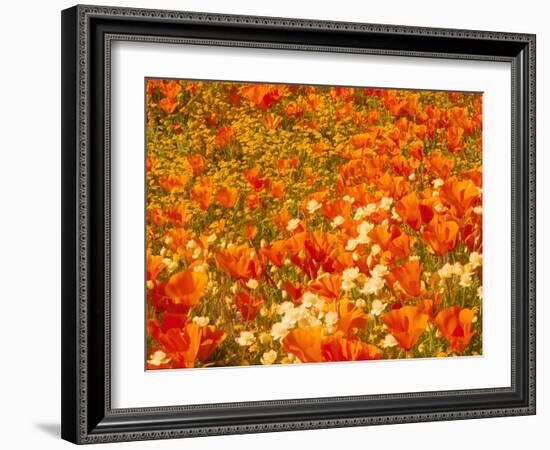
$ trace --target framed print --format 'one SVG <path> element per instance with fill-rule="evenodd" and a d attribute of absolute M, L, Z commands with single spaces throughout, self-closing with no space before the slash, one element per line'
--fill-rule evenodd
<path fill-rule="evenodd" d="M 535 414 L 535 35 L 89 6 L 76 6 L 62 12 L 62 258 L 62 437 L 75 444 Z"/>

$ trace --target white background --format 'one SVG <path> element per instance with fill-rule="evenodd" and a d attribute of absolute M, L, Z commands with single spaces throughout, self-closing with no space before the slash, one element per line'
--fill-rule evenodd
<path fill-rule="evenodd" d="M 2 325 L 0 329 L 2 347 L 0 384 L 1 442 L 4 448 L 69 448 L 69 444 L 59 440 L 60 355 L 60 119 L 60 9 L 71 6 L 71 2 L 55 0 L 48 2 L 11 2 L 2 8 L 3 25 L 0 29 L 2 60 L 0 108 L 2 220 L 0 224 L 2 259 Z M 538 416 L 405 425 L 206 438 L 190 440 L 117 444 L 119 448 L 258 448 L 297 448 L 301 447 L 334 448 L 342 443 L 363 448 L 453 449 L 527 446 L 545 438 L 544 427 L 550 420 L 550 396 L 547 384 L 548 375 L 550 327 L 544 325 L 550 309 L 546 300 L 550 293 L 545 280 L 550 268 L 545 256 L 550 249 L 547 230 L 550 216 L 541 200 L 538 206 L 538 318 Z M 550 189 L 550 181 L 543 170 L 550 165 L 548 128 L 550 93 L 544 81 L 550 76 L 548 54 L 550 38 L 543 1 L 485 2 L 464 0 L 445 7 L 440 1 L 355 2 L 351 0 L 311 1 L 280 0 L 276 2 L 176 0 L 122 1 L 110 0 L 107 4 L 248 14 L 464 28 L 538 33 L 538 81 L 537 94 L 539 199 Z"/>
<path fill-rule="evenodd" d="M 511 72 L 509 63 L 321 53 L 234 48 L 116 42 L 112 49 L 112 211 L 112 329 L 113 373 L 112 406 L 121 408 L 302 398 L 496 387 L 510 387 L 510 321 L 511 284 L 510 280 L 511 232 L 510 220 L 511 198 L 501 193 L 510 191 L 511 150 L 510 117 Z M 144 371 L 143 347 L 135 344 L 142 342 L 145 322 L 143 300 L 144 246 L 135 243 L 143 243 L 144 129 L 144 76 L 178 77 L 303 83 L 460 90 L 483 92 L 484 137 L 483 144 L 484 229 L 491 231 L 484 233 L 483 357 L 469 357 L 283 366 L 279 365 L 174 371 Z M 346 380 L 346 383 L 327 383 L 327 380 Z"/>

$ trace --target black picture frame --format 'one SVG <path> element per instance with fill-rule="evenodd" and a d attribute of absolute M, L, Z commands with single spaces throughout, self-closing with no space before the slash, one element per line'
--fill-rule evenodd
<path fill-rule="evenodd" d="M 62 438 L 78 444 L 197 436 L 462 419 L 535 414 L 535 35 L 524 34 L 228 15 L 78 5 L 62 12 Z M 512 360 L 511 387 L 502 388 L 287 400 L 209 405 L 111 409 L 110 372 L 110 180 L 109 108 L 110 44 L 115 40 L 136 40 L 172 43 L 186 41 L 219 45 L 308 50 L 509 62 L 512 69 L 512 173 L 512 237 Z"/>

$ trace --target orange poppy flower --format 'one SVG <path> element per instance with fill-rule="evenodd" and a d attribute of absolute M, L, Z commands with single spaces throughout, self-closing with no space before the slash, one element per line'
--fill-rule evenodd
<path fill-rule="evenodd" d="M 189 81 L 187 81 L 186 85 L 185 90 L 193 95 L 196 95 L 198 91 L 198 85 L 202 85 L 202 82 L 197 83 Z"/>
<path fill-rule="evenodd" d="M 321 211 L 325 217 L 331 220 L 338 216 L 345 218 L 349 217 L 351 213 L 351 203 L 342 199 L 338 199 L 331 202 L 326 203 L 322 206 Z"/>
<path fill-rule="evenodd" d="M 194 177 L 195 176 L 200 176 L 204 171 L 206 167 L 206 161 L 203 156 L 199 155 L 192 155 L 194 156 L 189 156 L 188 155 L 187 160 L 190 165 L 192 169 Z"/>
<path fill-rule="evenodd" d="M 184 270 L 171 276 L 165 287 L 165 292 L 168 297 L 170 297 L 174 304 L 182 305 L 189 309 L 190 309 L 199 304 L 208 282 L 208 276 L 204 271 L 196 270 Z"/>
<path fill-rule="evenodd" d="M 422 233 L 422 239 L 429 245 L 436 255 L 441 256 L 455 248 L 457 242 L 457 238 L 459 227 L 457 223 L 453 221 L 447 221 L 440 215 L 437 213 L 426 227 Z"/>
<path fill-rule="evenodd" d="M 285 251 L 293 255 L 298 253 L 305 248 L 305 243 L 307 236 L 307 232 L 303 231 L 299 231 L 301 232 L 297 232 L 287 239 L 283 241 Z"/>
<path fill-rule="evenodd" d="M 419 202 L 418 198 L 415 193 L 410 193 L 402 198 L 396 205 L 396 211 L 398 215 L 402 218 L 404 222 L 417 232 L 422 224 L 422 216 L 420 211 Z"/>
<path fill-rule="evenodd" d="M 413 174 L 418 166 L 418 161 L 411 159 L 406 158 L 402 155 L 396 155 L 390 159 L 390 164 L 395 174 L 408 178 L 412 174 Z"/>
<path fill-rule="evenodd" d="M 318 176 L 313 169 L 314 168 L 309 167 L 305 167 L 303 170 L 303 174 L 305 178 L 309 185 L 313 185 L 318 179 Z"/>
<path fill-rule="evenodd" d="M 322 262 L 332 253 L 335 248 L 335 238 L 333 235 L 319 231 L 313 231 L 315 232 L 310 232 L 305 236 L 304 245 L 307 255 L 305 256 L 317 262 Z"/>
<path fill-rule="evenodd" d="M 428 190 L 428 197 L 424 198 L 419 201 L 419 208 L 423 223 L 429 223 L 432 219 L 435 213 L 434 209 L 439 200 L 437 196 L 435 198 L 432 194 L 430 190 Z"/>
<path fill-rule="evenodd" d="M 272 220 L 273 220 L 274 225 L 280 230 L 286 230 L 288 223 L 292 218 L 292 216 L 286 207 L 284 207 L 284 208 L 274 215 Z"/>
<path fill-rule="evenodd" d="M 221 269 L 226 271 L 231 276 L 236 279 L 241 279 L 245 280 L 254 279 L 258 279 L 263 271 L 262 265 L 254 248 L 250 248 L 245 245 L 240 245 L 227 248 L 216 254 L 216 261 Z"/>
<path fill-rule="evenodd" d="M 194 200 L 197 201 L 201 209 L 205 210 L 210 206 L 213 189 L 213 181 L 208 178 L 203 178 L 200 183 L 194 186 L 191 190 L 191 195 Z"/>
<path fill-rule="evenodd" d="M 436 277 L 433 277 L 431 287 L 434 292 L 430 298 L 426 298 L 419 300 L 417 304 L 419 311 L 428 314 L 430 322 L 432 321 L 435 313 L 439 311 L 439 307 L 442 301 L 443 295 L 437 288 L 437 282 Z"/>
<path fill-rule="evenodd" d="M 255 106 L 265 111 L 283 98 L 285 88 L 284 86 L 265 84 L 252 84 L 241 87 L 240 92 L 241 96 L 247 99 Z"/>
<path fill-rule="evenodd" d="M 405 306 L 389 311 L 383 315 L 383 320 L 388 329 L 403 350 L 409 351 L 417 342 L 419 338 L 424 332 L 428 323 L 429 315 L 422 312 L 415 306 Z"/>
<path fill-rule="evenodd" d="M 406 99 L 400 104 L 400 112 L 406 114 L 411 118 L 415 117 L 419 108 L 419 104 L 420 94 L 415 94 L 413 95 L 408 95 Z"/>
<path fill-rule="evenodd" d="M 395 124 L 398 128 L 402 134 L 406 134 L 411 126 L 411 122 L 407 119 L 409 118 L 403 116 L 403 117 L 398 118 L 395 122 Z"/>
<path fill-rule="evenodd" d="M 464 176 L 472 181 L 477 187 L 481 188 L 482 186 L 483 180 L 483 176 L 481 170 L 473 169 L 470 170 L 464 173 Z"/>
<path fill-rule="evenodd" d="M 474 183 L 468 179 L 460 181 L 453 177 L 445 182 L 440 191 L 440 199 L 445 205 L 451 208 L 451 210 L 456 217 L 461 218 L 468 209 L 474 205 L 480 194 Z"/>
<path fill-rule="evenodd" d="M 158 166 L 158 160 L 155 156 L 151 155 L 147 157 L 146 162 L 146 168 L 147 172 L 151 172 L 157 168 Z"/>
<path fill-rule="evenodd" d="M 392 269 L 388 278 L 392 286 L 397 280 L 403 290 L 409 295 L 413 297 L 418 297 L 421 293 L 421 281 L 422 269 L 418 259 L 412 259 L 402 265 Z"/>
<path fill-rule="evenodd" d="M 300 284 L 296 285 L 288 281 L 284 281 L 283 286 L 284 290 L 289 294 L 295 304 L 300 304 L 301 302 L 301 298 L 304 294 L 305 290 L 304 286 Z"/>
<path fill-rule="evenodd" d="M 309 286 L 309 288 L 312 292 L 324 297 L 331 299 L 336 299 L 339 297 L 341 289 L 342 278 L 340 274 L 325 274 L 317 280 L 313 281 Z"/>
<path fill-rule="evenodd" d="M 190 238 L 188 232 L 185 228 L 181 227 L 170 228 L 167 234 L 165 241 L 167 245 L 173 249 L 177 250 L 182 248 L 186 245 Z"/>
<path fill-rule="evenodd" d="M 165 96 L 171 98 L 175 98 L 181 91 L 181 86 L 179 82 L 175 80 L 170 80 L 168 81 L 162 81 L 159 85 L 159 91 Z"/>
<path fill-rule="evenodd" d="M 290 117 L 295 118 L 296 118 L 302 115 L 304 111 L 303 107 L 296 102 L 295 101 L 291 101 L 286 104 L 286 105 L 284 109 L 285 114 Z"/>
<path fill-rule="evenodd" d="M 447 148 L 451 153 L 457 153 L 463 150 L 465 145 L 463 140 L 464 130 L 462 127 L 452 126 L 446 130 Z"/>
<path fill-rule="evenodd" d="M 269 130 L 276 130 L 281 125 L 282 121 L 282 117 L 276 115 L 272 113 L 269 113 L 263 118 L 261 120 L 265 127 Z"/>
<path fill-rule="evenodd" d="M 149 281 L 156 282 L 156 279 L 159 273 L 164 269 L 165 265 L 162 261 L 163 261 L 163 257 L 159 255 L 152 255 L 149 250 L 147 253 L 146 272 L 146 280 Z"/>
<path fill-rule="evenodd" d="M 175 313 L 165 312 L 162 318 L 162 326 L 161 328 L 164 333 L 171 328 L 184 328 L 189 321 L 189 319 L 187 315 L 179 313 Z M 154 338 L 154 333 L 151 333 L 153 336 Z"/>
<path fill-rule="evenodd" d="M 463 308 L 459 306 L 451 306 L 440 311 L 435 318 L 435 324 L 443 335 L 449 342 L 453 350 L 458 353 L 462 353 L 466 348 L 477 331 L 473 329 L 472 325 L 475 314 L 472 309 Z"/>
<path fill-rule="evenodd" d="M 250 225 L 250 224 L 245 227 L 244 234 L 247 239 L 250 240 L 254 239 L 258 232 L 258 228 L 254 225 Z"/>
<path fill-rule="evenodd" d="M 218 130 L 214 139 L 214 145 L 219 149 L 223 148 L 229 144 L 232 140 L 235 134 L 235 131 L 233 127 L 229 125 L 222 125 Z"/>
<path fill-rule="evenodd" d="M 218 124 L 219 122 L 219 116 L 215 113 L 209 113 L 204 115 L 204 119 L 207 126 L 213 126 Z"/>
<path fill-rule="evenodd" d="M 172 328 L 163 333 L 159 334 L 157 340 L 167 354 L 172 359 L 172 368 L 194 368 L 200 346 L 201 340 L 201 328 L 196 324 L 191 322 L 182 329 L 178 328 Z"/>
<path fill-rule="evenodd" d="M 356 262 L 353 258 L 353 254 L 349 252 L 345 251 L 344 247 L 337 247 L 331 254 L 327 260 L 327 263 L 323 265 L 331 271 L 338 272 L 343 272 L 345 269 L 350 268 L 356 265 Z"/>
<path fill-rule="evenodd" d="M 428 158 L 428 170 L 433 173 L 439 178 L 446 180 L 450 175 L 455 163 L 455 160 L 451 158 L 447 158 L 438 150 L 432 153 Z"/>
<path fill-rule="evenodd" d="M 337 324 L 337 328 L 345 334 L 350 333 L 354 328 L 363 329 L 366 327 L 368 320 L 368 316 L 363 310 L 347 300 L 348 299 L 342 299 L 338 302 L 337 309 L 339 318 Z"/>
<path fill-rule="evenodd" d="M 354 105 L 350 102 L 346 102 L 343 106 L 337 107 L 337 108 L 334 115 L 337 121 L 339 121 L 347 118 L 354 115 Z"/>
<path fill-rule="evenodd" d="M 416 240 L 417 239 L 409 235 L 405 232 L 402 232 L 399 236 L 393 239 L 389 244 L 387 248 L 392 254 L 396 258 L 407 258 Z"/>
<path fill-rule="evenodd" d="M 157 339 L 160 333 L 163 332 L 158 320 L 154 319 L 148 319 L 146 325 L 147 334 L 153 338 L 154 339 L 159 340 Z"/>
<path fill-rule="evenodd" d="M 360 121 L 361 121 L 367 124 L 372 125 L 378 123 L 380 119 L 380 111 L 372 109 L 366 114 L 362 114 L 361 117 Z"/>
<path fill-rule="evenodd" d="M 356 185 L 344 188 L 341 194 L 344 195 L 348 195 L 355 199 L 354 206 L 365 206 L 371 200 L 371 196 L 369 190 L 369 186 L 365 183 L 361 183 Z"/>
<path fill-rule="evenodd" d="M 270 193 L 273 197 L 278 199 L 281 200 L 285 197 L 286 191 L 286 186 L 284 183 L 280 182 L 276 182 L 272 184 Z"/>
<path fill-rule="evenodd" d="M 168 176 L 160 176 L 158 179 L 158 184 L 166 191 L 171 193 L 174 192 L 181 192 L 183 191 L 188 180 L 187 176 L 166 175 Z"/>
<path fill-rule="evenodd" d="M 358 148 L 363 148 L 372 146 L 374 142 L 373 136 L 371 134 L 367 133 L 361 133 L 363 134 L 358 134 L 351 137 L 351 142 L 354 147 L 360 149 Z"/>
<path fill-rule="evenodd" d="M 303 363 L 322 362 L 321 347 L 321 324 L 320 326 L 297 328 L 295 329 L 288 334 L 282 340 L 282 346 L 285 352 L 292 353 Z"/>
<path fill-rule="evenodd" d="M 333 87 L 331 90 L 331 94 L 333 97 L 337 97 L 347 101 L 354 99 L 355 95 L 355 90 L 354 88 L 342 87 Z"/>
<path fill-rule="evenodd" d="M 282 267 L 284 263 L 287 250 L 287 245 L 286 241 L 279 240 L 272 243 L 271 247 L 266 247 L 261 250 L 262 255 L 265 255 L 271 262 L 273 264 L 278 267 Z"/>
<path fill-rule="evenodd" d="M 236 86 L 232 86 L 229 90 L 227 96 L 230 102 L 235 106 L 240 106 L 241 102 L 241 97 Z"/>
<path fill-rule="evenodd" d="M 325 190 L 321 190 L 315 192 L 308 197 L 308 201 L 313 200 L 320 204 L 324 203 L 328 198 L 329 196 L 329 192 Z"/>
<path fill-rule="evenodd" d="M 277 167 L 279 171 L 284 172 L 291 169 L 295 169 L 298 166 L 300 159 L 296 156 L 286 159 L 279 159 L 277 162 Z"/>
<path fill-rule="evenodd" d="M 149 96 L 151 96 L 154 94 L 156 87 L 160 87 L 161 81 L 162 80 L 154 79 L 147 79 L 146 84 L 146 91 Z"/>
<path fill-rule="evenodd" d="M 256 209 L 260 206 L 261 202 L 261 198 L 258 195 L 254 194 L 249 194 L 245 199 L 245 203 L 248 208 L 252 211 Z"/>
<path fill-rule="evenodd" d="M 199 348 L 197 354 L 197 359 L 201 361 L 207 361 L 215 350 L 218 348 L 225 339 L 227 335 L 223 330 L 219 329 L 212 325 L 208 325 L 201 328 L 201 338 Z"/>
<path fill-rule="evenodd" d="M 413 127 L 412 127 L 414 135 L 422 142 L 427 132 L 427 128 L 426 125 L 423 125 L 413 124 Z M 415 155 L 411 153 L 414 158 L 416 156 Z M 422 157 L 423 157 L 423 154 L 418 155 Z M 416 158 L 419 159 L 423 159 L 421 158 Z M 418 142 L 420 141 L 416 141 L 414 142 Z"/>
<path fill-rule="evenodd" d="M 423 299 L 418 301 L 416 305 L 420 313 L 423 313 L 427 314 L 430 321 L 433 320 L 434 308 L 434 300 L 432 299 Z"/>
<path fill-rule="evenodd" d="M 223 187 L 216 192 L 216 199 L 223 207 L 228 208 L 233 208 L 237 202 L 239 196 L 238 194 L 238 190 L 234 188 L 228 187 Z"/>
<path fill-rule="evenodd" d="M 414 158 L 417 160 L 421 161 L 423 158 L 423 151 L 424 145 L 422 141 L 418 140 L 415 140 L 408 149 L 409 154 Z"/>
<path fill-rule="evenodd" d="M 176 98 L 169 97 L 165 97 L 160 100 L 158 104 L 161 109 L 168 114 L 172 114 L 175 110 L 177 106 L 177 102 Z"/>
<path fill-rule="evenodd" d="M 260 178 L 260 168 L 256 166 L 252 168 L 245 171 L 243 175 L 251 185 L 255 191 L 261 191 L 269 185 L 270 181 L 270 177 Z"/>
<path fill-rule="evenodd" d="M 317 110 L 321 105 L 323 101 L 323 100 L 320 96 L 315 93 L 311 93 L 307 95 L 306 102 L 308 111 L 312 112 Z"/>
<path fill-rule="evenodd" d="M 184 203 L 178 203 L 166 209 L 163 213 L 163 217 L 170 222 L 177 226 L 182 226 L 186 224 L 188 220 L 187 210 Z"/>
<path fill-rule="evenodd" d="M 239 310 L 243 319 L 247 321 L 251 321 L 255 319 L 260 310 L 264 303 L 263 298 L 259 297 L 252 296 L 244 292 L 241 292 L 236 295 L 235 304 Z"/>
<path fill-rule="evenodd" d="M 369 237 L 384 250 L 387 249 L 392 240 L 395 237 L 386 224 L 379 224 L 374 227 L 368 234 Z"/>
<path fill-rule="evenodd" d="M 475 224 L 469 223 L 464 226 L 461 233 L 461 237 L 463 241 L 471 252 L 476 251 L 482 253 L 482 234 L 481 227 Z"/>
<path fill-rule="evenodd" d="M 345 338 L 340 335 L 336 335 L 332 336 L 328 336 L 322 340 L 322 355 L 323 361 L 330 362 L 352 361 L 369 360 L 377 360 L 382 358 L 382 351 L 375 346 L 363 342 L 356 336 Z"/>
<path fill-rule="evenodd" d="M 378 188 L 385 193 L 385 195 L 394 197 L 395 198 L 401 198 L 410 192 L 411 188 L 410 183 L 403 177 L 392 176 L 386 171 L 378 178 L 377 183 Z"/>

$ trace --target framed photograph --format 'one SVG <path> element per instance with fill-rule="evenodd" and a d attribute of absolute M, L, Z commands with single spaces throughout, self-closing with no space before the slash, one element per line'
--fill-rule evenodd
<path fill-rule="evenodd" d="M 76 444 L 535 414 L 535 35 L 89 6 L 77 6 L 62 11 L 62 438 Z"/>

